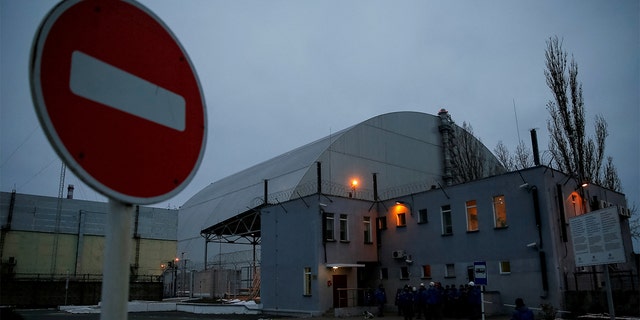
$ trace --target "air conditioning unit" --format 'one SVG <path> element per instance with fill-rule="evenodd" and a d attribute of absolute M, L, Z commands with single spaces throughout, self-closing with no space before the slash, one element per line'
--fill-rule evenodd
<path fill-rule="evenodd" d="M 405 256 L 405 251 L 403 250 L 392 251 L 392 257 L 395 259 L 403 259 Z"/>
<path fill-rule="evenodd" d="M 603 200 L 599 200 L 599 205 L 600 209 L 604 209 L 604 208 L 608 207 L 607 202 Z"/>
<path fill-rule="evenodd" d="M 622 206 L 618 206 L 618 211 L 619 215 L 624 217 L 629 218 L 630 216 L 630 211 L 629 209 Z"/>

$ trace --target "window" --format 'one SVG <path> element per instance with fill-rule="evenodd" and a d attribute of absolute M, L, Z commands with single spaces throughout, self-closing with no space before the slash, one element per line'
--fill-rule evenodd
<path fill-rule="evenodd" d="M 445 235 L 451 235 L 452 233 L 452 224 L 451 209 L 450 205 L 446 205 L 441 207 L 442 225 L 442 234 Z"/>
<path fill-rule="evenodd" d="M 477 211 L 476 200 L 470 200 L 466 202 L 467 227 L 467 231 L 470 232 L 474 231 L 478 231 L 478 218 Z"/>
<path fill-rule="evenodd" d="M 388 268 L 381 268 L 380 271 L 380 279 L 388 279 Z"/>
<path fill-rule="evenodd" d="M 339 227 L 340 241 L 349 241 L 348 230 L 348 218 L 346 214 L 340 214 L 339 219 Z"/>
<path fill-rule="evenodd" d="M 453 264 L 446 264 L 445 269 L 445 278 L 451 278 L 455 277 L 455 265 Z"/>
<path fill-rule="evenodd" d="M 325 230 L 325 240 L 328 241 L 333 241 L 335 240 L 334 235 L 334 214 L 332 213 L 325 213 L 325 224 L 324 222 Z"/>
<path fill-rule="evenodd" d="M 407 266 L 402 266 L 400 272 L 401 270 L 401 274 L 400 279 L 409 279 L 409 271 Z"/>
<path fill-rule="evenodd" d="M 428 222 L 427 209 L 420 209 L 418 212 L 418 223 L 426 223 Z"/>
<path fill-rule="evenodd" d="M 401 213 L 397 213 L 397 226 L 400 227 L 405 227 L 406 225 L 406 213 L 404 212 L 399 212 Z"/>
<path fill-rule="evenodd" d="M 504 195 L 493 196 L 493 205 L 495 228 L 504 228 L 508 226 L 507 224 L 506 207 Z"/>
<path fill-rule="evenodd" d="M 371 243 L 372 243 L 372 230 L 370 217 L 363 217 L 363 221 L 364 239 L 364 243 L 368 244 Z"/>
<path fill-rule="evenodd" d="M 431 266 L 429 265 L 422 265 L 422 278 L 431 278 Z"/>
<path fill-rule="evenodd" d="M 510 268 L 510 261 L 500 261 L 499 265 L 500 273 L 501 274 L 509 274 L 511 273 Z"/>
<path fill-rule="evenodd" d="M 376 219 L 377 225 L 377 229 L 380 230 L 386 230 L 387 228 L 387 222 L 386 217 L 379 217 Z"/>
<path fill-rule="evenodd" d="M 303 293 L 306 297 L 311 295 L 311 281 L 312 277 L 311 273 L 311 269 L 310 267 L 306 267 L 304 268 L 303 277 Z"/>

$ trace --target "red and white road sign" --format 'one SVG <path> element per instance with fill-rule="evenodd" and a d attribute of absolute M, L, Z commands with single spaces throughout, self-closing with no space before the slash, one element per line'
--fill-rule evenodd
<path fill-rule="evenodd" d="M 51 143 L 63 160 L 82 180 L 110 198 L 133 204 L 148 204 L 165 200 L 175 195 L 186 186 L 196 172 L 203 156 L 206 137 L 206 113 L 204 99 L 196 73 L 186 53 L 176 38 L 160 19 L 139 3 L 132 1 L 91 0 L 87 1 L 63 1 L 51 11 L 42 23 L 33 43 L 30 71 L 32 94 L 39 119 Z"/>

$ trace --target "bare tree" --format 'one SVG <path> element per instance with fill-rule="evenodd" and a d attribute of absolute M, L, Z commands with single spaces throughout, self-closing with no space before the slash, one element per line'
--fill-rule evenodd
<path fill-rule="evenodd" d="M 463 121 L 462 129 L 455 130 L 455 144 L 453 150 L 453 155 L 452 159 L 454 170 L 454 181 L 459 183 L 476 180 L 482 178 L 484 175 L 483 165 L 485 160 L 482 151 L 482 146 L 478 139 L 474 139 L 473 129 L 471 125 Z"/>
<path fill-rule="evenodd" d="M 513 158 L 510 153 L 507 147 L 506 147 L 502 141 L 499 141 L 495 148 L 494 149 L 494 153 L 496 157 L 503 166 L 504 166 L 507 171 L 511 171 L 516 170 L 514 162 L 513 163 Z"/>
<path fill-rule="evenodd" d="M 629 209 L 631 213 L 631 219 L 629 219 L 629 224 L 631 236 L 633 239 L 640 240 L 640 217 L 637 217 L 638 212 L 638 208 L 634 202 L 634 205 Z"/>
<path fill-rule="evenodd" d="M 618 191 L 622 191 L 621 182 L 618 175 L 616 167 L 612 164 L 612 157 L 608 157 L 606 165 L 604 171 L 604 182 L 603 186 L 609 189 Z"/>
<path fill-rule="evenodd" d="M 553 159 L 552 165 L 561 171 L 598 184 L 615 186 L 618 181 L 615 191 L 619 191 L 619 179 L 612 163 L 607 175 L 602 173 L 606 137 L 608 136 L 607 125 L 603 117 L 599 115 L 595 117 L 595 139 L 586 136 L 585 127 L 585 113 L 582 92 L 582 85 L 578 80 L 578 66 L 573 57 L 567 66 L 567 54 L 562 47 L 562 42 L 556 37 L 548 39 L 545 53 L 546 63 L 545 75 L 547 84 L 553 93 L 554 99 L 547 102 L 547 107 L 550 117 L 546 123 L 550 134 L 549 148 Z"/>
<path fill-rule="evenodd" d="M 521 141 L 516 148 L 516 151 L 514 157 L 514 163 L 517 171 L 519 170 L 531 167 L 534 165 L 533 161 L 533 157 L 529 148 L 525 145 L 523 141 Z"/>
<path fill-rule="evenodd" d="M 504 172 L 505 168 L 501 164 L 499 160 L 495 161 L 492 156 L 490 160 L 487 156 L 491 154 L 490 152 L 474 134 L 471 124 L 463 122 L 462 127 L 456 127 L 453 132 L 454 140 L 451 150 L 451 160 L 453 167 L 453 179 L 454 183 L 462 183 L 479 179 L 492 175 Z"/>

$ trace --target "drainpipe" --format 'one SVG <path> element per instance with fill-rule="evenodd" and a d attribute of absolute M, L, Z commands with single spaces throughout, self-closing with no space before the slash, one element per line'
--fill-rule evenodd
<path fill-rule="evenodd" d="M 539 261 L 540 265 L 541 279 L 542 287 L 544 292 L 543 297 L 546 297 L 549 289 L 548 273 L 546 261 L 546 253 L 542 250 L 543 246 L 542 228 L 541 215 L 539 201 L 538 189 L 534 186 L 531 190 L 533 203 L 535 220 L 538 231 L 538 239 Z"/>

